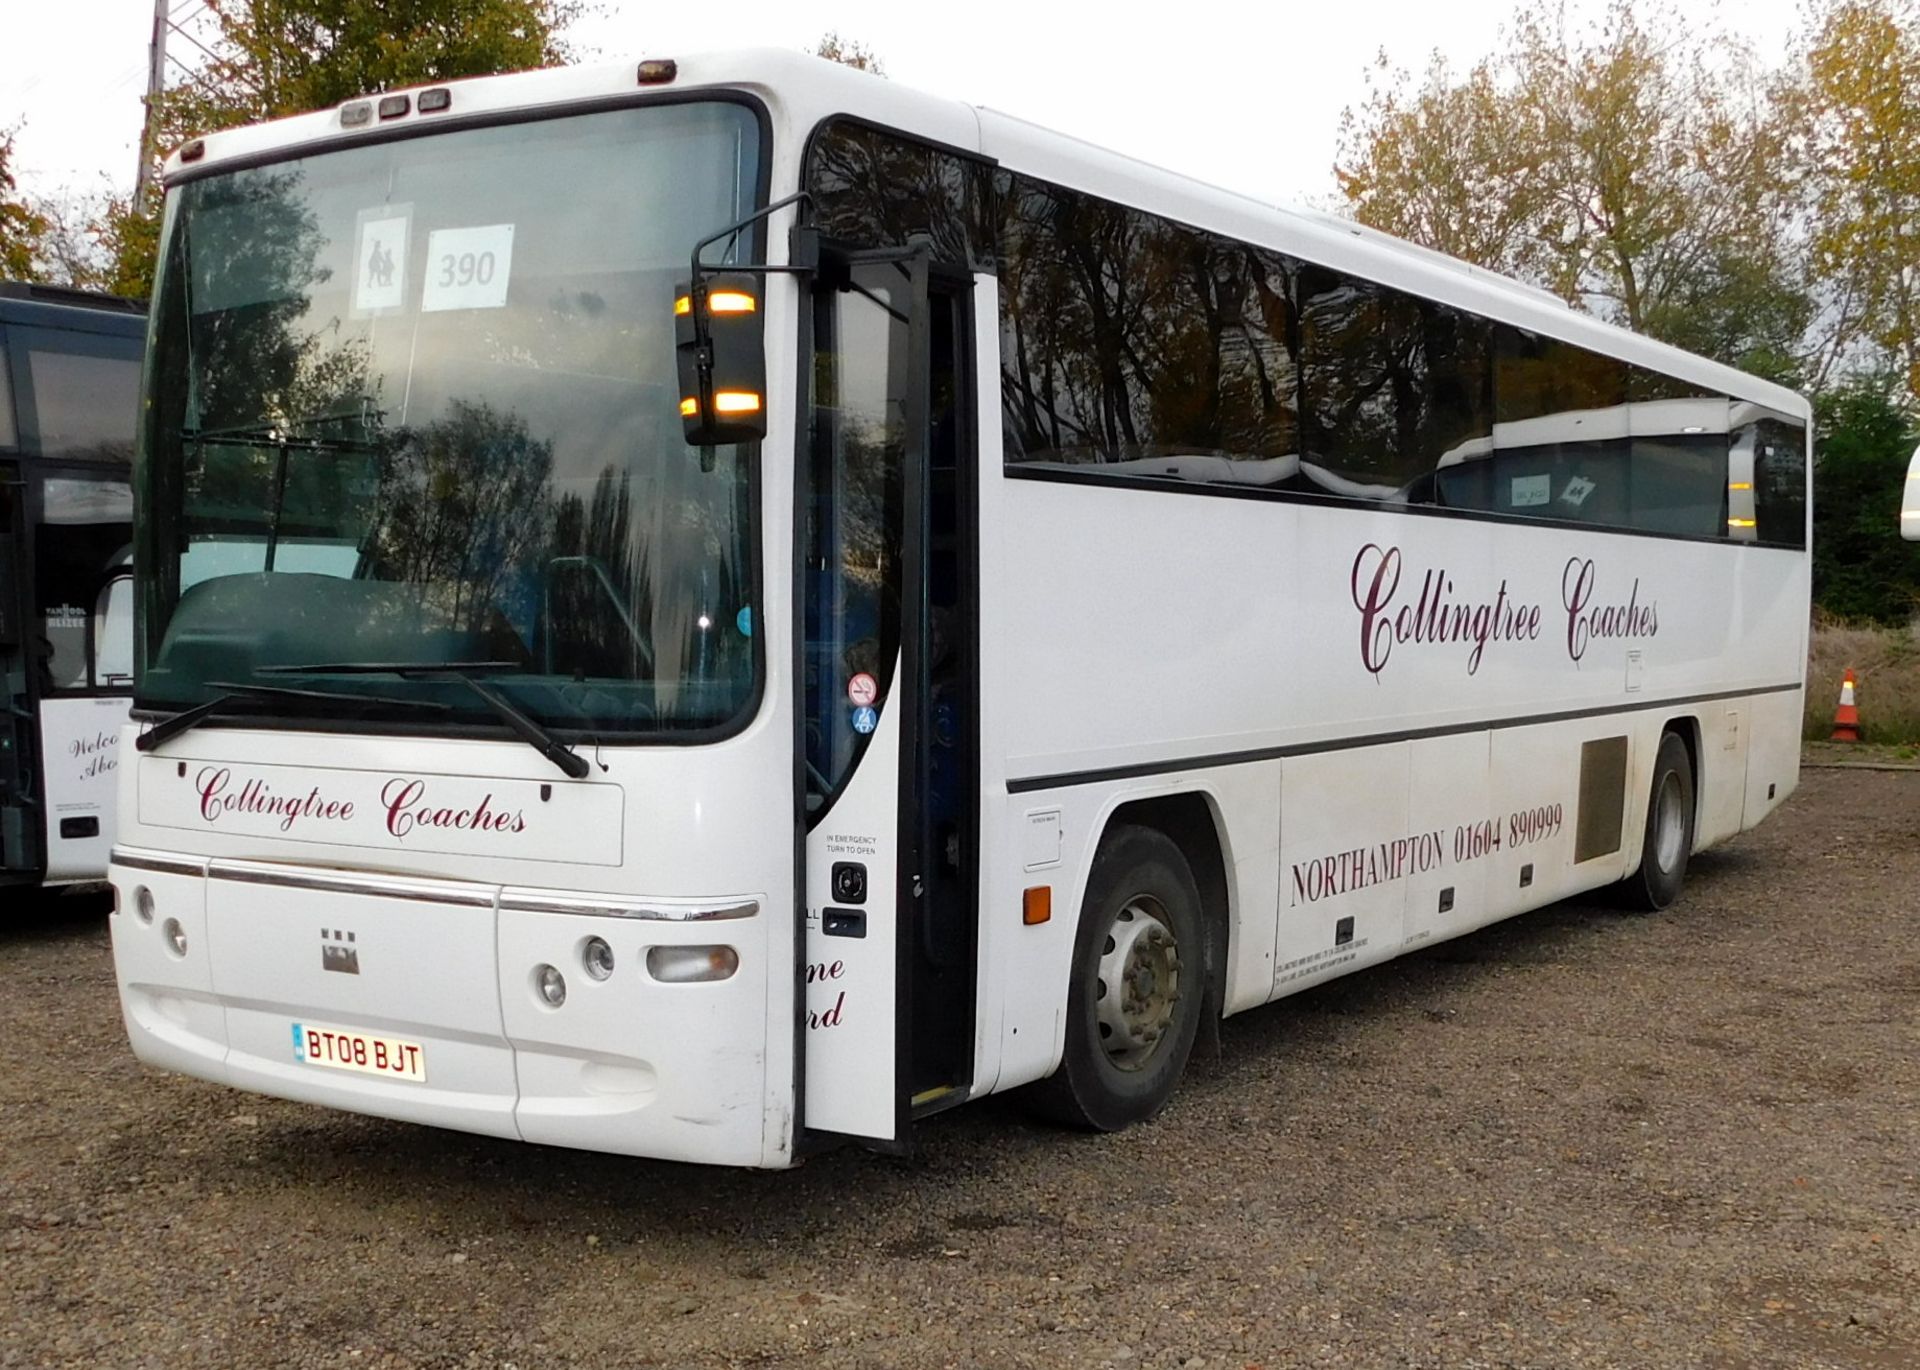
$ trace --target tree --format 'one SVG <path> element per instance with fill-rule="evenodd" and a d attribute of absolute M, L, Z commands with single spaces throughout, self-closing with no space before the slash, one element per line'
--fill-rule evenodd
<path fill-rule="evenodd" d="M 1888 369 L 1851 378 L 1816 398 L 1816 446 L 1814 532 L 1814 598 L 1824 609 L 1841 617 L 1903 625 L 1920 599 L 1920 562 L 1900 536 L 1898 518 L 1907 462 L 1915 443 L 1914 423 L 1906 408 L 1906 377 Z"/>
<path fill-rule="evenodd" d="M 36 259 L 48 226 L 46 219 L 32 205 L 17 197 L 17 185 L 11 169 L 16 129 L 0 131 L 0 279 L 36 279 Z"/>
<path fill-rule="evenodd" d="M 1343 111 L 1336 177 L 1352 211 L 1364 223 L 1472 263 L 1522 277 L 1545 279 L 1550 272 L 1539 230 L 1545 210 L 1545 185 L 1539 171 L 1546 152 L 1532 130 L 1516 125 L 1512 97 L 1503 89 L 1493 59 L 1483 60 L 1457 81 L 1446 59 L 1436 52 L 1417 87 L 1408 73 L 1391 71 L 1383 51 L 1368 79 L 1370 96 L 1360 108 Z"/>
<path fill-rule="evenodd" d="M 836 31 L 830 31 L 822 36 L 814 51 L 814 55 L 881 77 L 886 75 L 883 62 L 873 50 L 857 40 L 843 40 Z"/>
<path fill-rule="evenodd" d="M 1794 107 L 1804 128 L 1814 211 L 1811 221 L 1814 271 L 1841 309 L 1857 321 L 1868 338 L 1901 368 L 1910 396 L 1920 396 L 1920 16 L 1911 0 L 1838 0 L 1817 17 Z"/>
<path fill-rule="evenodd" d="M 1482 265 L 1527 277 L 1614 321 L 1781 375 L 1797 371 L 1800 342 L 1793 324 L 1813 316 L 1792 234 L 1795 182 L 1787 174 L 1790 126 L 1768 82 L 1744 49 L 1645 0 L 1613 0 L 1595 29 L 1575 34 L 1553 0 L 1529 0 L 1506 33 L 1506 48 L 1459 78 L 1437 57 L 1417 84 L 1405 71 L 1377 78 L 1367 102 L 1346 112 L 1336 173 L 1350 208 L 1364 222 Z"/>
<path fill-rule="evenodd" d="M 561 35 L 584 8 L 584 0 L 206 0 L 206 57 L 201 66 L 162 94 L 155 112 L 153 157 L 201 133 L 322 108 L 385 89 L 558 64 L 571 56 Z M 107 278 L 120 293 L 149 294 L 157 239 L 157 191 L 144 203 L 115 199 L 94 230 L 113 258 Z"/>

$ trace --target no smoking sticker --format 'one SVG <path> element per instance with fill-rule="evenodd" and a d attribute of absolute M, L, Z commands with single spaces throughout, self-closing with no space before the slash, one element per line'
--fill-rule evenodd
<path fill-rule="evenodd" d="M 847 692 L 850 703 L 859 707 L 871 706 L 876 702 L 878 695 L 878 686 L 875 677 L 871 673 L 861 672 L 852 676 L 848 683 Z"/>

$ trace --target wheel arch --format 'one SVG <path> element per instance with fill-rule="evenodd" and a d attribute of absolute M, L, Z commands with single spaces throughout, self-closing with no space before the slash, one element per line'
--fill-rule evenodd
<path fill-rule="evenodd" d="M 1123 826 L 1141 826 L 1161 832 L 1183 852 L 1201 897 L 1202 913 L 1207 930 L 1205 1022 L 1217 1022 L 1221 1016 L 1232 942 L 1232 887 L 1228 875 L 1228 851 L 1215 798 L 1205 790 L 1194 790 L 1130 799 L 1115 806 L 1106 816 L 1093 848 L 1097 853 L 1112 832 Z"/>
<path fill-rule="evenodd" d="M 1686 750 L 1693 780 L 1694 840 L 1697 844 L 1702 828 L 1702 807 L 1707 788 L 1702 772 L 1703 753 L 1701 743 L 1701 725 L 1697 715 L 1681 714 L 1668 718 L 1662 726 L 1662 736 L 1672 733 L 1678 736 Z"/>

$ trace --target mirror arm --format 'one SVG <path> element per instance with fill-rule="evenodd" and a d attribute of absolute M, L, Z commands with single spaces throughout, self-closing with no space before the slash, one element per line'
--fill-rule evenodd
<path fill-rule="evenodd" d="M 817 236 L 806 222 L 813 201 L 810 192 L 801 191 L 770 204 L 697 242 L 691 254 L 689 295 L 696 351 L 697 398 L 703 414 L 711 411 L 713 365 L 712 344 L 705 304 L 705 277 L 720 271 L 764 276 L 776 274 L 809 275 L 817 268 Z M 799 205 L 791 246 L 800 250 L 789 254 L 807 259 L 788 266 L 703 266 L 701 259 L 705 249 L 716 242 L 736 238 L 743 230 L 784 208 Z"/>

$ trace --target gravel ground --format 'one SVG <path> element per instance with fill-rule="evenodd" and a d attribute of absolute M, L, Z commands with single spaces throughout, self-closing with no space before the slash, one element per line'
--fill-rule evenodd
<path fill-rule="evenodd" d="M 1230 1021 L 1161 1121 L 1112 1138 L 1058 1134 L 993 1100 L 932 1122 L 910 1163 L 846 1150 L 784 1175 L 713 1171 L 484 1141 L 242 1095 L 136 1066 L 122 1039 L 100 906 L 61 900 L 0 927 L 0 1366 L 1107 1366 L 1496 1366 L 1911 1367 L 1920 1363 L 1920 1129 L 1916 1129 L 1920 774 L 1815 770 L 1785 812 L 1696 864 L 1684 899 L 1665 915 L 1639 919 L 1587 901 L 1564 904 Z"/>

